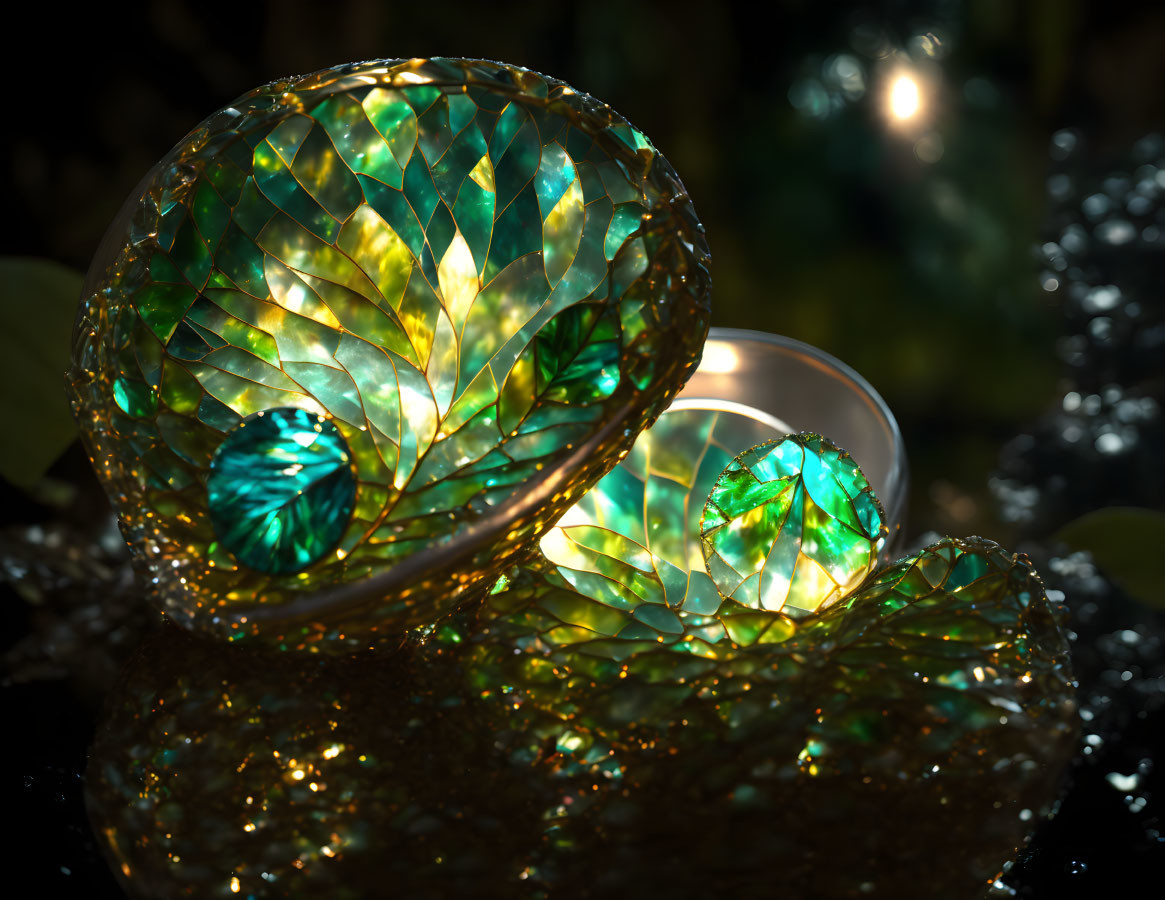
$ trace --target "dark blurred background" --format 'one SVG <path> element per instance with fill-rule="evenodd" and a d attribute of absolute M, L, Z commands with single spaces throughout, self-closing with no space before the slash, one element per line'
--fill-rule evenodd
<path fill-rule="evenodd" d="M 685 180 L 713 250 L 714 324 L 776 331 L 817 345 L 859 369 L 885 397 L 902 425 L 913 472 L 909 533 L 984 534 L 1031 553 L 1071 611 L 1089 740 L 1063 815 L 1040 835 L 1010 876 L 1024 896 L 1080 895 L 1162 862 L 1160 756 L 1165 705 L 1161 582 L 1155 569 L 1165 496 L 1161 403 L 1165 397 L 1165 9 L 1156 4 L 1059 0 L 716 3 L 708 0 L 486 3 L 172 0 L 145 4 L 27 5 L 7 30 L 3 155 L 3 254 L 47 258 L 83 272 L 109 220 L 144 172 L 204 116 L 260 83 L 357 59 L 440 55 L 496 58 L 553 75 L 608 102 L 652 138 Z M 77 785 L 100 691 L 39 678 L 54 651 L 41 651 L 46 596 L 24 587 L 3 596 L 14 625 L 5 641 L 18 686 L 8 693 L 32 739 L 19 762 L 21 809 L 63 851 L 39 850 L 61 889 L 80 890 L 77 873 L 114 895 L 86 833 Z M 11 527 L 78 517 L 71 486 L 87 479 L 87 463 L 75 445 L 39 483 L 0 481 L 1 519 Z M 1099 508 L 1141 506 L 1143 519 L 1103 520 L 1098 531 L 1120 539 L 1097 557 L 1065 543 L 1064 527 Z M 29 420 L 3 438 L 18 449 L 39 427 Z M 1140 565 L 1109 581 L 1122 555 Z M 72 623 L 79 613 L 61 608 L 50 621 Z M 67 327 L 49 344 L 65 347 Z M 9 378 L 6 395 L 26 386 Z"/>

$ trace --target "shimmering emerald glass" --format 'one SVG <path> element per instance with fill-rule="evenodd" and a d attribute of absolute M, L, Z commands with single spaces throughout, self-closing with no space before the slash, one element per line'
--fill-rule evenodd
<path fill-rule="evenodd" d="M 708 496 L 699 532 L 708 573 L 722 595 L 753 608 L 784 612 L 799 618 L 832 604 L 858 586 L 875 567 L 887 534 L 881 509 L 858 465 L 843 451 L 818 435 L 801 434 L 753 447 L 728 464 Z"/>
<path fill-rule="evenodd" d="M 556 886 L 573 849 L 628 845 L 650 854 L 644 833 L 674 848 L 690 830 L 707 829 L 709 809 L 725 811 L 717 827 L 738 836 L 736 848 L 795 872 L 807 856 L 837 860 L 836 835 L 812 826 L 836 821 L 838 796 L 846 798 L 846 865 L 800 883 L 808 895 L 828 880 L 830 896 L 859 895 L 865 882 L 896 878 L 937 828 L 982 880 L 992 875 L 1055 801 L 1058 773 L 1073 752 L 1077 726 L 1067 640 L 1029 562 L 987 540 L 947 538 L 874 574 L 852 595 L 798 619 L 717 596 L 708 606 L 669 606 L 650 588 L 652 555 L 625 553 L 625 569 L 605 569 L 579 555 L 573 567 L 543 559 L 512 572 L 507 584 L 433 637 L 429 650 L 468 661 L 466 678 L 497 710 L 496 733 L 516 736 L 507 746 L 515 759 L 536 760 L 548 782 L 581 802 L 556 806 L 549 818 L 562 840 L 540 849 L 532 874 Z M 929 877 L 934 888 L 975 880 L 936 870 Z M 697 827 L 687 820 L 696 801 L 701 812 Z"/>
<path fill-rule="evenodd" d="M 708 325 L 707 247 L 682 183 L 650 143 L 607 106 L 552 79 L 497 63 L 433 59 L 354 64 L 258 88 L 203 122 L 161 164 L 119 215 L 86 283 L 70 380 L 74 406 L 93 459 L 116 504 L 134 554 L 153 578 L 159 601 L 176 619 L 238 637 L 262 633 L 285 645 L 348 642 L 429 623 L 490 583 L 629 448 L 637 432 L 668 403 L 695 365 Z M 218 446 L 249 416 L 284 407 L 325 414 L 348 445 L 356 481 L 354 508 L 331 553 L 267 561 L 217 536 L 203 484 Z M 326 592 L 329 606 L 304 616 L 302 598 Z M 288 634 L 276 610 L 295 601 L 298 612 Z M 335 589 L 380 578 L 363 593 Z"/>
<path fill-rule="evenodd" d="M 683 407 L 665 411 L 653 425 L 639 436 L 628 455 L 575 505 L 540 542 L 541 553 L 557 567 L 557 573 L 580 592 L 622 609 L 641 602 L 710 615 L 718 609 L 722 600 L 705 570 L 699 539 L 699 523 L 704 501 L 719 475 L 741 448 L 772 437 L 772 425 L 737 411 Z M 640 623 L 672 621 L 663 612 L 639 613 Z"/>
<path fill-rule="evenodd" d="M 262 572 L 278 573 L 299 571 L 333 550 L 348 524 L 355 504 L 356 482 L 348 446 L 338 429 L 326 419 L 294 407 L 262 412 L 238 425 L 224 440 L 213 457 L 207 481 L 208 509 L 215 531 L 226 548 L 248 566 Z"/>

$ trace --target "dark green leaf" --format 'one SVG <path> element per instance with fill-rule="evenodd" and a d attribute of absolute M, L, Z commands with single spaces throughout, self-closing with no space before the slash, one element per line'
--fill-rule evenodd
<path fill-rule="evenodd" d="M 1057 538 L 1075 550 L 1089 551 L 1098 567 L 1109 577 L 1133 597 L 1149 606 L 1165 610 L 1165 577 L 1161 565 L 1162 550 L 1165 546 L 1165 513 L 1144 508 L 1110 507 L 1091 512 L 1068 524 L 1058 533 Z"/>
<path fill-rule="evenodd" d="M 23 488 L 30 488 L 77 435 L 64 392 L 64 374 L 68 366 L 72 326 L 82 285 L 82 276 L 59 263 L 36 258 L 0 257 L 0 417 L 8 438 L 0 443 L 0 476 Z"/>

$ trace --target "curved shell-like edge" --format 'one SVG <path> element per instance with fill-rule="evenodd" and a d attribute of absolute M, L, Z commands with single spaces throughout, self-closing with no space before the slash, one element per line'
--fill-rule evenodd
<path fill-rule="evenodd" d="M 87 276 L 74 335 L 74 364 L 67 378 L 71 402 L 95 466 L 118 510 L 139 571 L 155 589 L 163 609 L 180 623 L 234 639 L 256 637 L 290 648 L 358 648 L 397 637 L 404 629 L 428 625 L 492 583 L 498 573 L 536 545 L 537 539 L 580 494 L 611 468 L 641 430 L 658 416 L 694 370 L 709 323 L 708 245 L 682 183 L 649 141 L 606 105 L 555 80 L 518 67 L 482 61 L 443 59 L 360 62 L 272 83 L 245 94 L 195 128 L 141 181 L 110 228 Z M 338 579 L 303 591 L 287 580 L 252 597 L 197 596 L 175 585 L 177 574 L 149 548 L 158 544 L 155 524 L 142 519 L 142 481 L 137 454 L 128 452 L 109 429 L 112 401 L 103 377 L 109 370 L 111 324 L 108 305 L 119 280 L 133 278 L 160 206 L 172 201 L 196 177 L 197 167 L 231 137 L 297 110 L 306 91 L 332 93 L 370 84 L 398 87 L 478 85 L 561 115 L 602 142 L 642 176 L 660 185 L 662 205 L 651 210 L 636 233 L 652 248 L 648 271 L 622 298 L 634 297 L 650 327 L 623 348 L 622 367 L 641 388 L 614 395 L 604 421 L 585 441 L 551 455 L 538 479 L 486 514 L 468 522 L 455 538 L 419 551 L 381 572 L 346 582 Z"/>

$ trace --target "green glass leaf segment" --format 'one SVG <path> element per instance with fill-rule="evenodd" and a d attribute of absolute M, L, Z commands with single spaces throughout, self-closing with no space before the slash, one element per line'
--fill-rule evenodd
<path fill-rule="evenodd" d="M 334 550 L 349 521 L 355 505 L 356 479 L 347 443 L 335 425 L 323 417 L 295 407 L 263 411 L 241 423 L 227 435 L 214 454 L 207 480 L 208 511 L 215 530 L 224 547 L 243 563 L 259 572 L 278 573 L 299 571 Z"/>
<path fill-rule="evenodd" d="M 1022 693 L 1035 658 L 1044 653 L 1041 674 L 1050 693 L 1059 680 L 1070 678 L 1065 639 L 1058 618 L 1029 562 L 982 538 L 947 538 L 888 566 L 840 602 L 799 619 L 721 598 L 713 608 L 669 607 L 650 592 L 621 590 L 616 598 L 588 581 L 573 582 L 566 567 L 546 558 L 511 571 L 506 582 L 487 597 L 480 612 L 467 612 L 458 641 L 478 641 L 485 649 L 519 647 L 520 654 L 543 659 L 555 668 L 554 690 L 587 691 L 578 678 L 585 673 L 599 673 L 595 691 L 685 679 L 688 688 L 660 700 L 679 709 L 705 682 L 731 672 L 741 681 L 756 679 L 775 690 L 788 677 L 791 683 L 827 662 L 846 667 L 855 681 L 844 693 L 864 695 L 871 680 L 886 684 L 879 671 L 904 682 L 917 680 L 946 692 L 947 703 L 966 705 L 966 710 L 946 724 L 952 744 L 999 713 L 990 697 Z M 587 708 L 593 720 L 603 716 L 599 708 L 558 698 L 564 708 Z M 550 695 L 537 683 L 523 688 L 535 702 Z M 642 728 L 667 730 L 667 717 L 642 721 Z M 974 694 L 975 700 L 958 701 L 958 694 Z M 867 741 L 858 730 L 849 739 Z M 483 628 L 486 635 L 469 638 Z"/>
<path fill-rule="evenodd" d="M 882 509 L 862 472 L 850 455 L 819 435 L 799 433 L 746 450 L 726 467 L 708 496 L 700 526 L 700 538 L 707 571 L 721 594 L 752 608 L 779 611 L 798 619 L 836 602 L 858 586 L 875 567 L 888 533 Z"/>
<path fill-rule="evenodd" d="M 666 406 L 695 366 L 708 324 L 707 247 L 683 186 L 662 156 L 609 107 L 554 80 L 512 67 L 461 59 L 358 63 L 259 88 L 205 121 L 161 163 L 143 195 L 130 198 L 86 286 L 70 383 L 74 410 L 100 475 L 115 498 L 131 548 L 156 581 L 162 604 L 180 620 L 230 632 L 258 632 L 251 604 L 273 609 L 307 592 L 364 578 L 479 531 L 482 520 L 521 515 L 454 566 L 433 570 L 359 613 L 368 628 L 347 627 L 345 634 L 427 624 L 469 590 L 486 586 L 625 452 L 644 425 Z M 218 542 L 206 497 L 189 488 L 206 480 L 214 450 L 240 423 L 268 410 L 292 408 L 325 414 L 347 442 L 356 478 L 356 502 L 336 548 L 296 571 L 209 552 Z M 531 487 L 553 475 L 566 487 L 534 510 L 520 503 Z M 327 627 L 292 639 L 331 641 Z M 598 442 L 584 460 L 572 451 L 587 441 Z M 183 516 L 154 516 L 161 507 L 182 509 Z"/>

